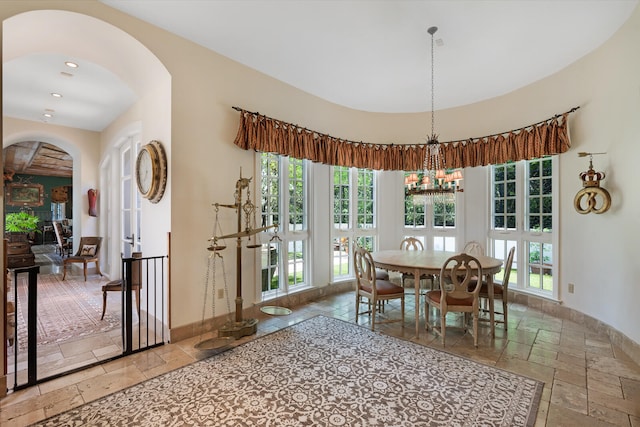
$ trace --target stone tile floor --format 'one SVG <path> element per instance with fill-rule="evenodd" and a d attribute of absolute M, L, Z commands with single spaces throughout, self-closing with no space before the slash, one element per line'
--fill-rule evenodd
<path fill-rule="evenodd" d="M 574 322 L 553 317 L 522 305 L 510 304 L 508 331 L 497 325 L 495 340 L 488 337 L 488 324 L 480 324 L 479 348 L 474 348 L 472 337 L 461 330 L 448 328 L 445 350 L 491 365 L 543 381 L 545 385 L 535 426 L 623 426 L 640 427 L 640 367 L 612 344 L 607 336 L 594 334 L 581 325 Z M 8 395 L 0 401 L 0 426 L 24 426 L 191 363 L 207 356 L 206 352 L 195 350 L 194 345 L 211 335 L 204 335 L 172 343 L 59 378 Z M 287 316 L 271 316 L 260 314 L 257 334 L 237 340 L 234 346 L 317 315 L 331 316 L 351 322 L 355 321 L 354 293 L 348 292 L 293 308 L 293 313 Z M 408 296 L 405 322 L 381 324 L 375 328 L 383 333 L 414 341 L 435 348 L 443 349 L 440 339 L 431 333 L 424 331 L 424 319 L 421 320 L 420 335 L 416 338 L 413 305 L 413 296 Z M 114 344 L 104 340 L 104 348 L 99 346 L 100 339 L 86 338 L 94 341 L 73 345 L 98 355 L 112 353 Z M 389 303 L 383 316 L 389 319 L 398 318 L 400 314 L 398 303 Z M 369 324 L 369 317 L 362 314 L 357 322 L 365 327 Z M 55 355 L 47 354 L 49 359 L 59 360 L 67 357 L 64 352 Z M 461 318 L 454 315 L 448 318 L 448 325 L 460 322 Z M 74 351 L 69 357 L 79 358 L 78 352 Z"/>

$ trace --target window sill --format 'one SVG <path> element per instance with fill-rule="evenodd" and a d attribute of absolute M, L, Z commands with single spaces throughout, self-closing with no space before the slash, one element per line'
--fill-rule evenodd
<path fill-rule="evenodd" d="M 556 298 L 551 294 L 544 292 L 537 291 L 524 289 L 513 287 L 509 287 L 509 291 L 513 292 L 513 293 L 529 297 L 533 297 L 555 303 L 562 304 L 562 300 Z"/>

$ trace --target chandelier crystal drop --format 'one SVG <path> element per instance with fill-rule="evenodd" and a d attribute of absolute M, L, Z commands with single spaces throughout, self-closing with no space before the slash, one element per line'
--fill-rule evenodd
<path fill-rule="evenodd" d="M 407 194 L 413 196 L 414 204 L 425 204 L 442 203 L 454 200 L 456 191 L 463 191 L 458 185 L 463 178 L 462 173 L 459 169 L 448 171 L 446 165 L 440 142 L 435 131 L 434 73 L 435 68 L 434 59 L 434 35 L 438 28 L 434 26 L 427 30 L 431 36 L 431 133 L 427 140 L 422 180 L 419 178 L 417 173 L 410 173 L 405 179 L 405 185 L 407 188 Z"/>

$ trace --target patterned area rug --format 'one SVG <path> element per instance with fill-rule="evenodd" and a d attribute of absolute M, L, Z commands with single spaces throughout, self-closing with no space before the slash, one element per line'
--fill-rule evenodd
<path fill-rule="evenodd" d="M 35 261 L 36 265 L 42 266 L 53 265 L 62 266 L 62 257 L 56 253 L 56 245 L 35 245 L 31 247 L 31 249 L 35 256 Z"/>
<path fill-rule="evenodd" d="M 75 425 L 124 425 L 298 426 L 531 426 L 534 422 L 543 386 L 540 382 L 421 345 L 376 333 L 350 323 L 319 316 L 121 391 L 36 424 L 44 426 Z"/>
<path fill-rule="evenodd" d="M 84 282 L 84 276 L 72 276 L 63 281 L 61 274 L 38 274 L 37 315 L 37 344 L 42 345 L 66 341 L 72 338 L 84 337 L 98 333 L 106 332 L 121 327 L 119 311 L 113 310 L 107 310 L 104 319 L 100 320 L 102 312 L 102 294 L 101 290 L 102 282 L 92 281 Z M 28 274 L 19 274 L 18 279 L 18 307 L 17 311 L 18 333 L 18 348 L 23 352 L 27 347 L 27 328 Z M 116 296 L 110 295 L 110 308 L 114 308 Z M 13 300 L 13 285 L 8 299 Z"/>

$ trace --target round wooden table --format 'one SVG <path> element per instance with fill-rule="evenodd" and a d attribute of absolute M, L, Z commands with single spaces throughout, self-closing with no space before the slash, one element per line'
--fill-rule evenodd
<path fill-rule="evenodd" d="M 381 250 L 372 252 L 373 259 L 377 268 L 401 273 L 412 274 L 414 278 L 419 278 L 423 275 L 434 275 L 439 276 L 441 268 L 447 259 L 457 254 L 455 252 L 419 250 Z M 491 337 L 495 334 L 494 313 L 493 284 L 493 275 L 501 270 L 503 261 L 493 257 L 474 255 L 479 261 L 488 286 L 490 319 Z M 414 280 L 415 290 L 415 317 L 416 337 L 420 336 L 419 335 L 420 297 L 419 292 L 420 284 L 420 280 Z"/>

